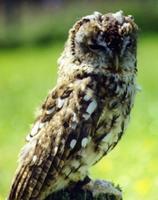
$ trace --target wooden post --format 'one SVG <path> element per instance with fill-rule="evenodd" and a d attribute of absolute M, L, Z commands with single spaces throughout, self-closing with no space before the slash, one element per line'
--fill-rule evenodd
<path fill-rule="evenodd" d="M 82 188 L 78 187 L 73 187 L 64 189 L 52 194 L 44 200 L 122 200 L 122 192 L 119 186 L 114 186 L 114 184 L 110 182 L 101 180 L 95 180 L 97 181 L 92 181 L 86 185 L 85 184 Z"/>

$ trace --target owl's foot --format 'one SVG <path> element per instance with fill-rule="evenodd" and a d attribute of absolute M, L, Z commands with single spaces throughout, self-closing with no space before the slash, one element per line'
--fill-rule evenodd
<path fill-rule="evenodd" d="M 111 182 L 102 180 L 94 180 L 96 181 L 91 180 L 90 182 L 83 186 L 83 189 L 89 191 L 93 194 L 93 197 L 99 197 L 97 196 L 101 197 L 98 199 L 109 199 L 118 200 L 122 200 L 122 192 L 120 188 L 117 186 L 116 188 Z"/>

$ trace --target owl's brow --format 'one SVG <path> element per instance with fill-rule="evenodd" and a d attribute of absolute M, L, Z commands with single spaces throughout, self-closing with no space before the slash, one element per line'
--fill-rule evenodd
<path fill-rule="evenodd" d="M 89 20 L 91 19 L 83 18 L 82 19 L 78 21 L 70 31 L 71 37 L 70 36 L 71 40 L 70 43 L 71 51 L 72 55 L 75 55 L 75 40 L 76 34 L 82 25 L 91 21 Z"/>

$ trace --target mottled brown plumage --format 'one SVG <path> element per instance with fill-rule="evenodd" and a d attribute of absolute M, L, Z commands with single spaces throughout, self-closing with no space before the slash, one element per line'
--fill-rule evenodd
<path fill-rule="evenodd" d="M 69 37 L 62 55 L 58 62 L 59 66 L 59 75 L 57 85 L 50 93 L 41 108 L 41 112 L 33 126 L 31 132 L 27 137 L 28 142 L 24 147 L 20 156 L 19 166 L 14 180 L 8 200 L 42 200 L 51 193 L 68 186 L 72 183 L 84 179 L 87 175 L 89 167 L 97 162 L 114 147 L 122 136 L 128 123 L 130 113 L 133 103 L 136 90 L 135 75 L 136 77 L 136 37 L 137 27 L 131 16 L 125 16 L 121 11 L 113 14 L 102 15 L 101 13 L 96 12 L 92 15 L 83 18 L 75 24 L 69 33 Z"/>

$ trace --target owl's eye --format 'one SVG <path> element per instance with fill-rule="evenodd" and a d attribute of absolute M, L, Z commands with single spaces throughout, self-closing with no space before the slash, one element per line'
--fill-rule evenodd
<path fill-rule="evenodd" d="M 88 45 L 88 48 L 93 51 L 97 51 L 98 50 L 103 51 L 107 50 L 106 49 L 104 46 L 96 44 L 90 44 L 92 45 Z"/>
<path fill-rule="evenodd" d="M 129 36 L 125 38 L 123 44 L 124 48 L 126 48 L 127 49 L 131 47 L 132 43 L 132 41 L 130 37 Z"/>
<path fill-rule="evenodd" d="M 130 48 L 132 44 L 132 42 L 130 41 L 126 44 L 126 48 Z"/>
<path fill-rule="evenodd" d="M 92 44 L 88 46 L 90 49 L 95 50 L 100 49 L 100 46 L 96 44 Z"/>

